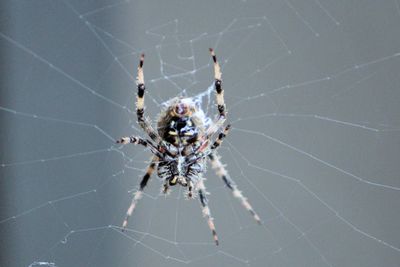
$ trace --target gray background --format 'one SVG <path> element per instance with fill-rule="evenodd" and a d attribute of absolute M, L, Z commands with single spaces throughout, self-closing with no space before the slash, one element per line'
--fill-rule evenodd
<path fill-rule="evenodd" d="M 75 266 L 400 266 L 400 185 L 399 172 L 400 137 L 399 104 L 400 12 L 398 0 L 372 1 L 280 0 L 258 1 L 114 1 L 42 0 L 38 1 L 2 1 L 0 13 L 1 83 L 0 113 L 1 125 L 1 199 L 0 210 L 1 266 Z M 148 90 L 146 96 L 147 111 L 154 120 L 164 101 L 179 94 L 194 95 L 205 92 L 203 109 L 212 117 L 215 112 L 214 95 L 205 93 L 212 83 L 212 69 L 207 47 L 214 47 L 221 62 L 229 116 L 234 128 L 220 150 L 229 171 L 265 222 L 261 227 L 257 225 L 210 170 L 207 174 L 210 205 L 221 242 L 220 247 L 215 247 L 197 201 L 187 201 L 177 187 L 169 197 L 158 196 L 161 184 L 155 177 L 150 183 L 130 223 L 128 232 L 122 233 L 118 230 L 130 201 L 130 191 L 135 188 L 151 155 L 140 147 L 114 145 L 113 139 L 126 135 L 145 135 L 138 130 L 134 113 L 135 89 L 134 78 L 139 53 L 146 52 L 145 75 Z"/>

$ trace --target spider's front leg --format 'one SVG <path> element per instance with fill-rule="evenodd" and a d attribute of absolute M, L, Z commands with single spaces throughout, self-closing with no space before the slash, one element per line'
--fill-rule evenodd
<path fill-rule="evenodd" d="M 222 126 L 226 119 L 226 108 L 224 100 L 224 91 L 222 87 L 222 82 L 221 77 L 222 75 L 218 61 L 214 51 L 212 48 L 209 48 L 214 64 L 214 78 L 215 80 L 214 85 L 216 93 L 217 108 L 218 108 L 219 115 L 217 119 L 213 125 L 207 130 L 206 136 L 210 136 L 217 132 L 220 127 Z"/>
<path fill-rule="evenodd" d="M 224 92 L 222 88 L 222 82 L 221 78 L 222 74 L 220 68 L 220 66 L 217 60 L 214 50 L 211 48 L 209 48 L 214 64 L 214 72 L 215 84 L 214 84 L 216 92 L 217 105 L 220 117 L 225 117 L 225 109 L 224 96 Z"/>
<path fill-rule="evenodd" d="M 136 110 L 138 122 L 142 129 L 148 134 L 151 139 L 157 143 L 159 143 L 160 139 L 160 138 L 146 118 L 145 119 L 144 112 L 144 96 L 145 90 L 144 77 L 143 70 L 144 58 L 144 54 L 142 54 L 140 60 L 139 67 L 138 65 L 137 82 L 137 86 L 138 90 L 137 95 Z"/>

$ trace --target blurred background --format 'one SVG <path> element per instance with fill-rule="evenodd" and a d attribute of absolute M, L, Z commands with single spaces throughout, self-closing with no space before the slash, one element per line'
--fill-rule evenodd
<path fill-rule="evenodd" d="M 400 89 L 400 4 L 398 0 L 372 1 L 285 0 L 251 1 L 137 1 L 19 0 L 0 3 L 0 120 L 1 124 L 0 185 L 0 266 L 50 266 L 54 267 L 87 266 L 342 266 L 400 266 L 400 260 L 400 164 Z M 138 146 L 118 146 L 113 141 L 121 136 L 136 135 L 145 136 L 136 124 L 135 107 L 135 78 L 139 55 L 145 52 L 146 112 L 154 121 L 166 100 L 178 95 L 198 96 L 207 115 L 212 119 L 216 113 L 212 84 L 213 73 L 208 47 L 214 47 L 222 67 L 226 102 L 232 130 L 219 151 L 232 177 L 260 215 L 264 225 L 257 225 L 210 168 L 206 174 L 210 205 L 220 240 L 220 246 L 215 246 L 197 200 L 186 200 L 182 189 L 176 187 L 168 198 L 160 195 L 161 181 L 154 175 L 130 222 L 128 231 L 121 233 L 120 227 L 131 199 L 151 156 L 150 152 Z"/>

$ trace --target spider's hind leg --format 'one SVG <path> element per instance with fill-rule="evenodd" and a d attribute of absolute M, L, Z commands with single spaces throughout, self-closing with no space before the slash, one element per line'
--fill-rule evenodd
<path fill-rule="evenodd" d="M 243 204 L 241 205 L 247 209 L 250 213 L 258 224 L 261 224 L 261 220 L 257 213 L 254 210 L 248 201 L 246 197 L 243 196 L 242 192 L 238 189 L 236 184 L 234 182 L 230 177 L 225 167 L 220 160 L 220 158 L 217 154 L 213 153 L 209 155 L 209 160 L 210 158 L 212 168 L 214 169 L 217 175 L 218 176 L 222 179 L 225 184 L 232 192 L 233 196 L 237 198 Z"/>
<path fill-rule="evenodd" d="M 143 194 L 143 191 L 147 184 L 151 176 L 155 169 L 157 160 L 158 160 L 158 157 L 153 157 L 152 161 L 148 167 L 146 171 L 146 173 L 143 177 L 140 183 L 139 190 L 136 191 L 132 199 L 131 204 L 126 213 L 126 216 L 124 221 L 123 222 L 122 227 L 122 231 L 124 231 L 128 225 L 128 221 L 132 214 L 136 206 L 138 201 L 142 198 Z"/>
<path fill-rule="evenodd" d="M 169 189 L 168 181 L 166 181 L 163 185 L 161 191 L 164 195 L 169 195 L 171 191 L 170 187 Z"/>
<path fill-rule="evenodd" d="M 199 195 L 199 199 L 202 206 L 202 210 L 203 216 L 207 218 L 208 224 L 209 227 L 211 231 L 216 245 L 218 246 L 219 244 L 219 242 L 214 223 L 211 214 L 210 210 L 208 206 L 208 200 L 206 197 L 207 192 L 206 191 L 203 181 L 201 179 L 197 185 L 197 190 Z"/>

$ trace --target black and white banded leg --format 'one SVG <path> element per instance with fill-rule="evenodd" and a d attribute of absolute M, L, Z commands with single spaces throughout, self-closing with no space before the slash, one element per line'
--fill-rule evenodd
<path fill-rule="evenodd" d="M 207 220 L 208 225 L 212 233 L 214 241 L 217 246 L 219 245 L 219 242 L 215 227 L 208 204 L 208 200 L 206 196 L 207 193 L 204 185 L 203 180 L 199 181 L 197 185 L 197 189 L 199 197 L 200 202 L 202 206 L 202 211 L 203 215 Z"/>
<path fill-rule="evenodd" d="M 241 202 L 242 206 L 248 210 L 258 224 L 261 224 L 261 220 L 257 213 L 254 210 L 248 201 L 246 197 L 244 197 L 242 193 L 234 182 L 230 177 L 225 167 L 220 160 L 220 156 L 218 155 L 215 152 L 209 155 L 209 160 L 210 158 L 212 168 L 216 173 L 223 181 L 227 187 L 231 190 L 234 197 L 235 197 Z"/>
<path fill-rule="evenodd" d="M 224 138 L 226 137 L 229 132 L 231 126 L 229 123 L 224 129 L 218 136 L 214 143 L 211 145 L 211 149 L 214 150 L 218 148 L 221 144 Z"/>
<path fill-rule="evenodd" d="M 139 137 L 131 136 L 129 137 L 121 137 L 118 141 L 117 139 L 116 143 L 121 144 L 126 144 L 131 143 L 137 145 L 142 145 L 146 147 L 147 147 L 148 143 L 145 139 Z"/>
<path fill-rule="evenodd" d="M 169 182 L 167 181 L 163 184 L 161 192 L 165 195 L 168 195 L 170 192 L 169 186 Z"/>
<path fill-rule="evenodd" d="M 209 48 L 214 64 L 214 74 L 215 84 L 214 84 L 216 92 L 217 107 L 219 112 L 220 117 L 225 117 L 225 109 L 224 96 L 224 92 L 222 88 L 222 82 L 221 78 L 222 74 L 220 68 L 220 66 L 217 60 L 214 50 L 211 48 Z"/>
<path fill-rule="evenodd" d="M 124 231 L 127 226 L 129 218 L 130 218 L 136 206 L 138 201 L 142 198 L 143 194 L 143 191 L 156 167 L 157 161 L 158 161 L 158 157 L 154 156 L 150 164 L 147 169 L 145 174 L 142 179 L 139 186 L 139 189 L 135 192 L 131 202 L 131 204 L 126 213 L 126 217 L 122 225 L 122 231 Z"/>
<path fill-rule="evenodd" d="M 151 139 L 157 143 L 160 141 L 160 138 L 151 125 L 147 120 L 147 119 L 144 115 L 144 96 L 145 90 L 144 77 L 143 70 L 144 58 L 144 54 L 142 54 L 140 60 L 139 67 L 138 65 L 137 82 L 136 80 L 138 90 L 137 94 L 136 111 L 137 115 L 138 123 L 144 131 L 148 134 Z"/>
<path fill-rule="evenodd" d="M 207 134 L 205 135 L 209 136 L 215 133 L 222 125 L 226 119 L 226 108 L 224 100 L 224 91 L 222 87 L 222 82 L 221 77 L 222 75 L 219 63 L 218 64 L 217 58 L 213 49 L 209 48 L 214 64 L 214 78 L 215 80 L 214 85 L 216 93 L 216 99 L 219 115 L 217 119 L 211 127 L 207 130 Z"/>
<path fill-rule="evenodd" d="M 133 136 L 129 136 L 131 137 L 123 137 L 116 141 L 116 143 L 121 144 L 127 144 L 129 143 L 137 145 L 141 145 L 150 149 L 151 152 L 158 157 L 162 157 L 163 154 L 156 145 L 154 145 L 151 141 L 143 139 L 144 138 Z"/>
<path fill-rule="evenodd" d="M 189 180 L 188 183 L 188 188 L 187 197 L 189 198 L 193 198 L 193 182 Z"/>

